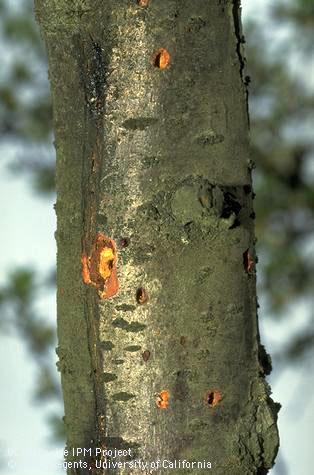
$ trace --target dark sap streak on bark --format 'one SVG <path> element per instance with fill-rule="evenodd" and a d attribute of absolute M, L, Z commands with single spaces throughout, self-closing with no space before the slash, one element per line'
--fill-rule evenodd
<path fill-rule="evenodd" d="M 81 76 L 81 86 L 85 92 L 85 106 L 84 129 L 86 136 L 84 143 L 84 160 L 82 176 L 82 211 L 83 221 L 82 244 L 82 254 L 90 255 L 97 230 L 97 224 L 96 220 L 99 198 L 100 172 L 103 153 L 103 115 L 105 111 L 104 101 L 106 85 L 106 63 L 101 45 L 90 34 L 87 36 L 75 35 L 73 39 L 77 47 L 78 54 L 77 59 Z M 95 399 L 95 434 L 94 438 L 96 446 L 101 439 L 102 428 L 99 423 L 99 415 L 104 415 L 104 403 L 102 393 L 102 358 L 101 347 L 99 343 L 99 317 L 98 294 L 92 289 L 86 289 L 86 315 L 88 322 L 88 342 L 91 359 L 91 368 Z"/>

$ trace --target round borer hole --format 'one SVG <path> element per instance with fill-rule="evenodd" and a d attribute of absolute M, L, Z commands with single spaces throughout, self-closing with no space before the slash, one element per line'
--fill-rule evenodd
<path fill-rule="evenodd" d="M 155 67 L 162 70 L 166 68 L 169 65 L 170 61 L 170 55 L 168 51 L 164 48 L 159 48 L 155 53 L 153 59 L 153 63 Z"/>
<path fill-rule="evenodd" d="M 180 343 L 183 347 L 186 343 L 186 339 L 187 340 L 186 336 L 181 336 L 180 339 Z"/>
<path fill-rule="evenodd" d="M 130 242 L 130 239 L 126 237 L 124 237 L 120 239 L 120 246 L 123 248 L 128 247 Z"/>
<path fill-rule="evenodd" d="M 145 304 L 148 300 L 148 294 L 146 290 L 142 287 L 138 289 L 137 288 L 136 296 L 136 300 L 138 304 Z"/>
<path fill-rule="evenodd" d="M 145 350 L 142 354 L 142 357 L 145 362 L 147 362 L 149 359 L 151 354 L 149 350 Z"/>
<path fill-rule="evenodd" d="M 214 407 L 218 405 L 222 398 L 221 392 L 215 389 L 214 390 L 210 390 L 206 393 L 205 397 L 205 401 L 208 406 L 210 407 Z"/>
<path fill-rule="evenodd" d="M 156 402 L 157 407 L 161 409 L 165 409 L 168 408 L 169 404 L 169 402 L 170 394 L 168 390 L 164 390 L 160 392 L 157 397 Z"/>

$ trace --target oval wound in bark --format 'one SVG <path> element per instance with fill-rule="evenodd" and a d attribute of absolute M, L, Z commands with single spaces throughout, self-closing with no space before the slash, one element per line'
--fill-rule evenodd
<path fill-rule="evenodd" d="M 162 390 L 158 395 L 156 402 L 157 407 L 161 409 L 165 409 L 168 408 L 170 395 L 169 391 L 165 390 Z"/>
<path fill-rule="evenodd" d="M 130 242 L 129 238 L 125 237 L 120 239 L 120 243 L 121 247 L 125 248 L 126 246 L 127 248 Z"/>
<path fill-rule="evenodd" d="M 160 69 L 162 70 L 166 68 L 169 65 L 170 61 L 170 55 L 168 51 L 164 48 L 159 48 L 155 53 L 153 57 L 153 63 L 155 67 Z"/>
<path fill-rule="evenodd" d="M 81 258 L 83 283 L 92 285 L 98 289 L 98 292 L 101 299 L 106 299 L 114 296 L 118 292 L 119 286 L 117 275 L 117 252 L 115 242 L 110 238 L 101 233 L 98 233 L 93 245 L 90 257 L 85 254 L 83 254 Z"/>
<path fill-rule="evenodd" d="M 148 300 L 148 295 L 147 291 L 143 288 L 142 287 L 138 289 L 136 293 L 136 300 L 138 304 L 143 304 L 147 302 Z"/>
<path fill-rule="evenodd" d="M 221 392 L 215 389 L 214 390 L 210 390 L 206 393 L 205 397 L 205 401 L 208 406 L 210 407 L 214 407 L 218 405 L 222 398 Z"/>
<path fill-rule="evenodd" d="M 149 350 L 145 350 L 142 354 L 142 357 L 145 362 L 147 362 L 149 360 L 150 356 L 150 354 L 151 354 Z"/>
<path fill-rule="evenodd" d="M 243 254 L 243 265 L 245 270 L 249 275 L 254 269 L 254 261 L 251 256 L 250 253 L 249 249 L 247 249 Z"/>

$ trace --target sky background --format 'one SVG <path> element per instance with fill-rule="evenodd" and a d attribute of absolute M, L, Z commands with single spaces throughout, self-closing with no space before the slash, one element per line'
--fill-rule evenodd
<path fill-rule="evenodd" d="M 51 430 L 47 423 L 47 409 L 59 409 L 51 405 L 37 406 L 32 399 L 37 371 L 37 367 L 20 338 L 15 335 L 1 335 L 0 355 L 1 361 L 0 370 L 1 386 L 0 399 L 1 423 L 0 446 L 0 475 L 57 475 L 65 472 L 58 468 L 62 460 L 62 446 L 57 446 L 51 440 Z M 29 266 L 40 270 L 43 277 L 55 264 L 56 251 L 54 235 L 56 224 L 55 214 L 53 208 L 54 199 L 42 199 L 32 193 L 32 189 L 25 176 L 15 176 L 7 169 L 17 149 L 13 146 L 3 145 L 0 149 L 0 184 L 1 190 L 0 209 L 1 223 L 0 246 L 2 250 L 2 263 L 0 273 L 0 284 L 4 283 L 8 272 L 18 266 Z M 274 372 L 270 379 L 274 400 L 283 404 L 279 416 L 279 426 L 281 442 L 280 454 L 276 466 L 269 474 L 274 475 L 312 475 L 312 449 L 314 437 L 314 400 L 313 389 L 314 377 L 307 365 L 303 364 L 280 372 Z M 291 314 L 278 321 L 269 318 L 263 313 L 263 303 L 259 312 L 262 340 L 269 353 L 273 353 L 294 333 L 303 327 L 307 318 L 306 308 L 300 304 L 291 309 Z M 266 19 L 267 6 L 274 2 L 263 0 L 247 0 L 243 2 L 244 15 L 251 14 L 267 25 Z M 35 304 L 45 318 L 55 321 L 56 308 L 54 295 L 45 295 Z M 276 38 L 285 35 L 285 31 L 268 29 L 270 48 Z M 293 318 L 292 312 L 297 312 L 297 318 Z"/>

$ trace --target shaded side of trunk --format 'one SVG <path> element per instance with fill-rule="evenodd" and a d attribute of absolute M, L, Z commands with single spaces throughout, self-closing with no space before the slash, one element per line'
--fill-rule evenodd
<path fill-rule="evenodd" d="M 47 45 L 53 99 L 57 156 L 58 276 L 58 347 L 65 407 L 68 447 L 131 449 L 132 456 L 148 462 L 156 460 L 210 462 L 214 473 L 223 475 L 264 474 L 272 465 L 278 448 L 277 411 L 264 378 L 266 355 L 260 346 L 256 312 L 256 288 L 254 264 L 254 235 L 246 94 L 243 77 L 238 1 L 115 1 L 73 2 L 36 0 L 36 11 Z M 112 470 L 102 457 L 83 460 L 94 465 L 104 463 L 102 469 L 92 469 L 92 473 L 143 473 L 133 466 Z M 190 472 L 178 465 L 171 473 L 205 473 L 194 465 Z M 67 473 L 90 473 L 84 468 L 75 468 Z M 119 291 L 113 276 L 116 263 Z"/>

